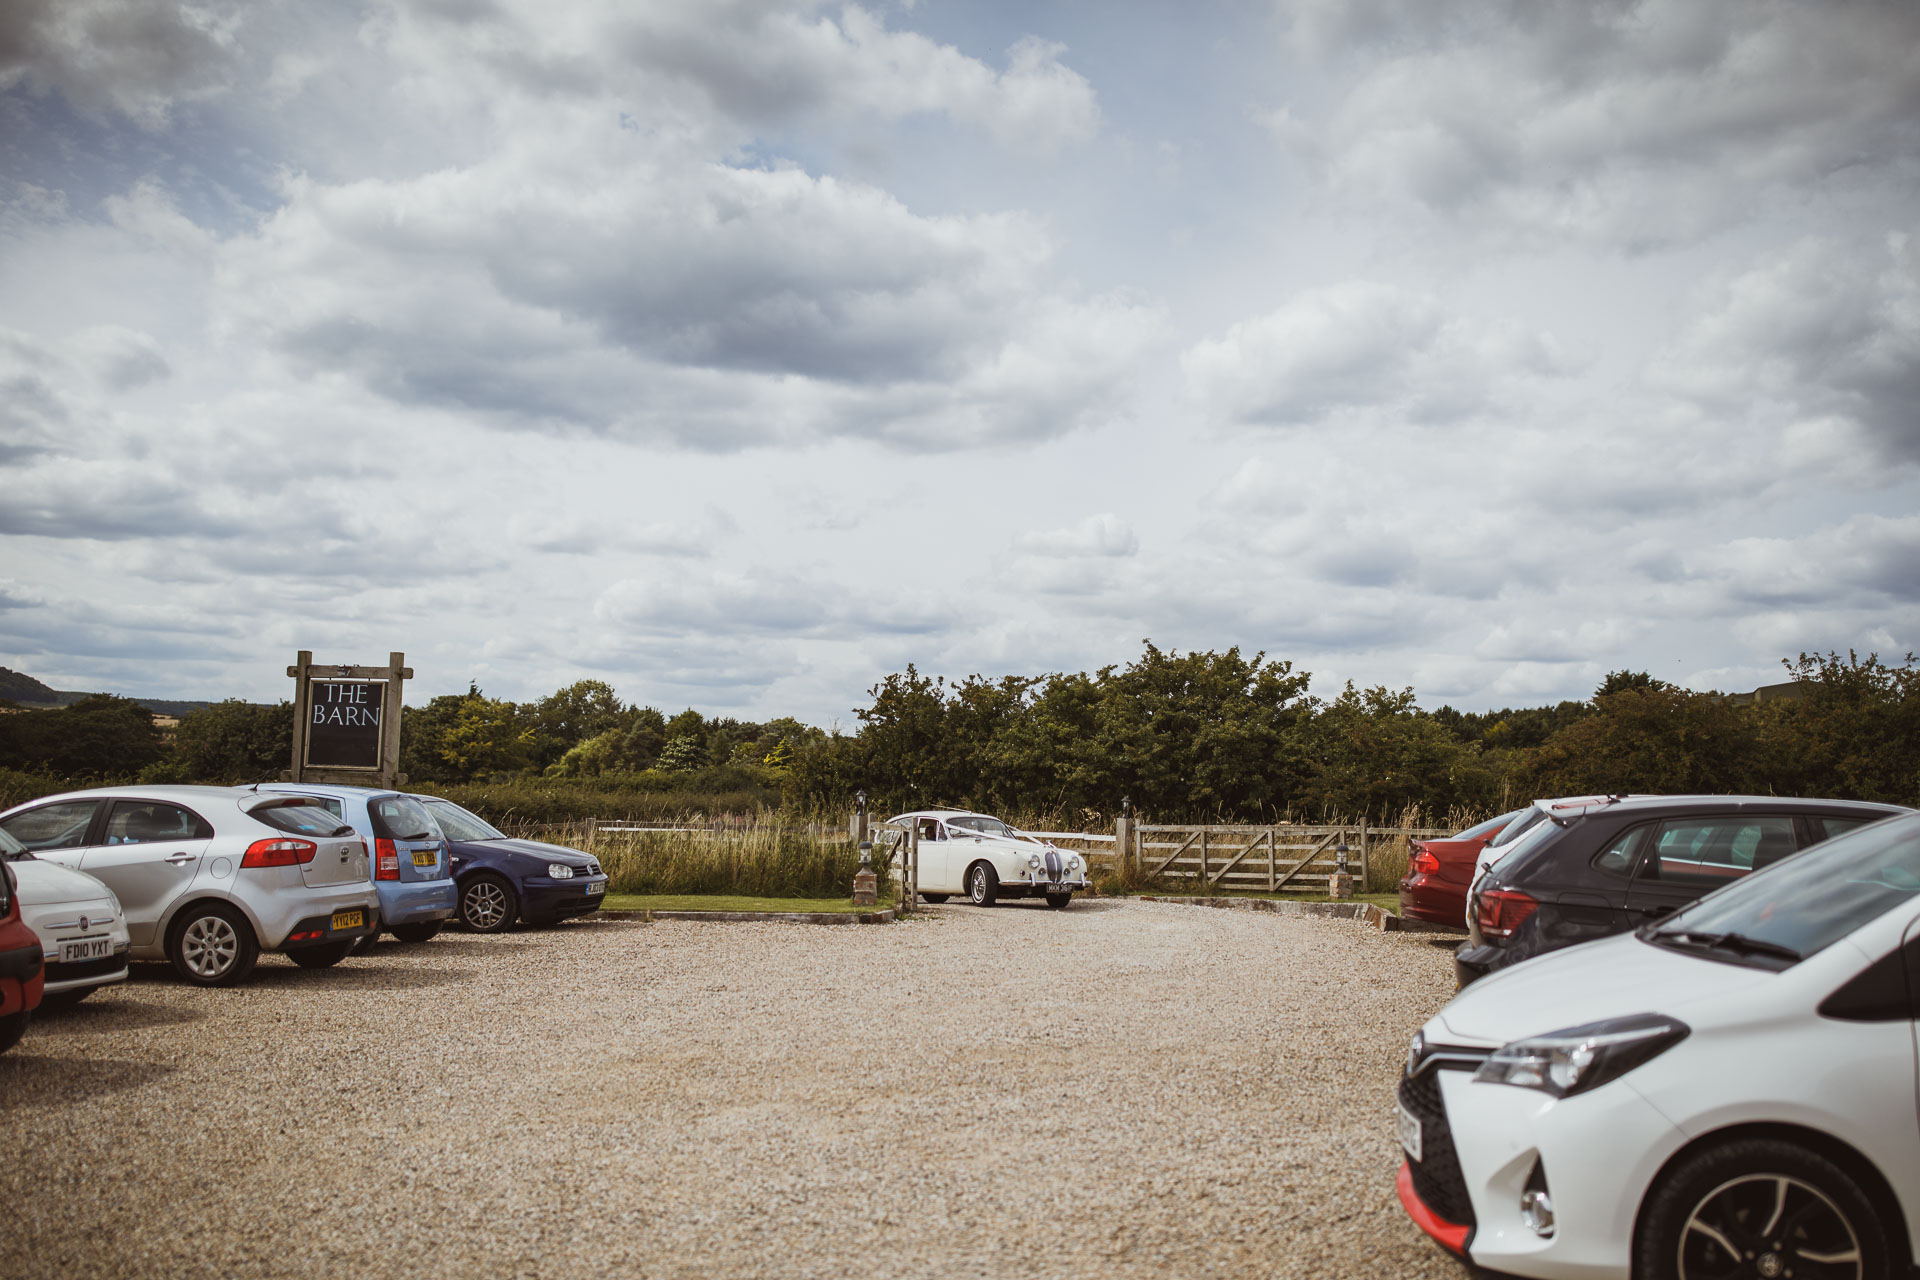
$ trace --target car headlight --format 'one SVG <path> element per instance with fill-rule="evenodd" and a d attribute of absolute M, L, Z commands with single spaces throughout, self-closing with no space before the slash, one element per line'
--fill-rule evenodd
<path fill-rule="evenodd" d="M 1654 1014 L 1638 1014 L 1585 1024 L 1510 1043 L 1498 1050 L 1475 1072 L 1474 1081 L 1537 1089 L 1556 1097 L 1565 1097 L 1601 1086 L 1657 1056 L 1691 1034 L 1688 1025 L 1673 1018 Z"/>
<path fill-rule="evenodd" d="M 1032 869 L 1038 870 L 1041 865 L 1042 859 L 1038 854 L 1029 854 L 1027 858 L 1028 866 Z"/>
<path fill-rule="evenodd" d="M 1069 863 L 1069 869 L 1076 871 L 1080 870 L 1083 864 L 1081 858 L 1076 855 L 1070 858 Z"/>
<path fill-rule="evenodd" d="M 549 864 L 547 868 L 548 875 L 554 879 L 572 879 L 576 871 L 572 866 L 564 864 Z"/>

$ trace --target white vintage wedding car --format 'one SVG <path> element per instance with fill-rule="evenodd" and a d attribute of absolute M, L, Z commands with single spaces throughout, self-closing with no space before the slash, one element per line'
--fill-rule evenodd
<path fill-rule="evenodd" d="M 922 898 L 937 903 L 963 893 L 977 906 L 990 906 L 999 898 L 1043 897 L 1051 909 L 1066 908 L 1074 892 L 1087 889 L 1086 862 L 1080 854 L 1058 849 L 1047 841 L 1019 832 L 996 817 L 960 810 L 923 810 L 897 815 L 887 825 L 918 830 L 919 890 Z"/>

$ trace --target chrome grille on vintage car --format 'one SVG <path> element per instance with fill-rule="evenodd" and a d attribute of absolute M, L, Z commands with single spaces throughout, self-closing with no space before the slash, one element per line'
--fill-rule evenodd
<path fill-rule="evenodd" d="M 1044 857 L 1047 879 L 1056 882 L 1061 878 L 1062 862 L 1059 852 L 1051 846 L 1047 846 Z"/>

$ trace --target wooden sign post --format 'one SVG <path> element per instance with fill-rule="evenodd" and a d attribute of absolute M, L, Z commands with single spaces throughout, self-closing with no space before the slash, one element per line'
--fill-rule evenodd
<path fill-rule="evenodd" d="M 387 667 L 313 664 L 311 651 L 298 651 L 296 664 L 286 670 L 295 680 L 293 759 L 286 780 L 394 788 L 408 781 L 399 770 L 400 734 L 403 683 L 414 674 L 404 663 L 404 653 L 392 652 Z"/>

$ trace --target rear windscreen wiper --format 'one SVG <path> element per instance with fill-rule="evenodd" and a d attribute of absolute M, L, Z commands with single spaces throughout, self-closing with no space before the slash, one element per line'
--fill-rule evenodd
<path fill-rule="evenodd" d="M 1782 945 L 1750 937 L 1736 932 L 1706 933 L 1683 930 L 1661 930 L 1652 935 L 1657 939 L 1670 941 L 1683 946 L 1696 947 L 1769 957 L 1794 962 L 1804 958 L 1798 951 Z"/>

